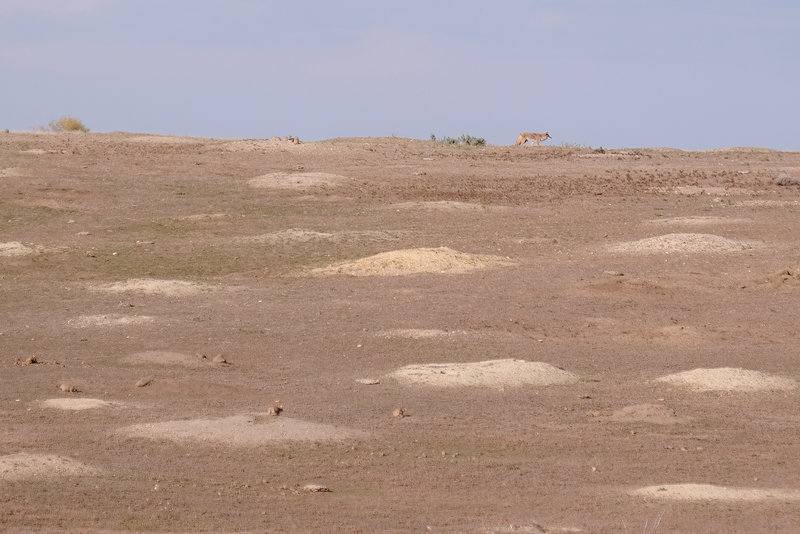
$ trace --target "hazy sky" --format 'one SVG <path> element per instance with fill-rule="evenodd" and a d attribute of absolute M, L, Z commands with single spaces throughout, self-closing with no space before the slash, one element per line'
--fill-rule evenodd
<path fill-rule="evenodd" d="M 0 0 L 0 129 L 32 130 L 64 115 L 76 116 L 94 131 L 119 131 L 243 138 L 296 135 L 305 140 L 358 136 L 420 137 L 471 134 L 494 144 L 512 144 L 521 131 L 551 132 L 550 143 L 613 147 L 667 146 L 692 150 L 745 145 L 800 151 L 800 3 L 795 0 L 457 0 L 337 0 Z"/>

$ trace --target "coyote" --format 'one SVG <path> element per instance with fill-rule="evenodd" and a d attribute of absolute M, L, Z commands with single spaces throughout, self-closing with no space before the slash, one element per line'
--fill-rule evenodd
<path fill-rule="evenodd" d="M 551 138 L 548 132 L 543 133 L 532 133 L 526 132 L 520 134 L 515 144 L 518 145 L 524 145 L 528 141 L 530 141 L 532 145 L 540 146 L 540 142 L 544 141 Z"/>

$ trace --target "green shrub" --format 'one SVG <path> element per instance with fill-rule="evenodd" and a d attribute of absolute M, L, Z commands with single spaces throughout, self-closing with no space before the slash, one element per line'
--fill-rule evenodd
<path fill-rule="evenodd" d="M 67 116 L 54 121 L 50 121 L 49 125 L 49 129 L 54 132 L 88 132 L 89 130 L 78 118 Z"/>

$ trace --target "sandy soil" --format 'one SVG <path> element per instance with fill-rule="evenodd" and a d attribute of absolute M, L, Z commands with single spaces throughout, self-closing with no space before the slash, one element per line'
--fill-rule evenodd
<path fill-rule="evenodd" d="M 337 139 L 296 145 L 282 140 L 228 140 L 137 134 L 0 134 L 0 480 L 0 532 L 500 532 L 571 533 L 799 532 L 800 528 L 800 435 L 797 309 L 800 302 L 800 187 L 781 177 L 800 177 L 800 154 L 745 148 L 700 152 L 654 149 L 605 150 L 547 147 L 457 147 L 400 138 Z"/>

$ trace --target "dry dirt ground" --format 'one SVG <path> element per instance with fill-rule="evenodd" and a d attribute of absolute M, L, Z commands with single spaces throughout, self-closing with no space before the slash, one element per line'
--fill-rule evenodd
<path fill-rule="evenodd" d="M 665 149 L 608 150 L 556 147 L 454 147 L 409 139 L 339 139 L 296 145 L 280 141 L 199 139 L 128 134 L 0 134 L 0 530 L 11 532 L 530 532 L 537 533 L 800 532 L 799 297 L 800 293 L 800 154 L 756 149 L 687 152 Z"/>

